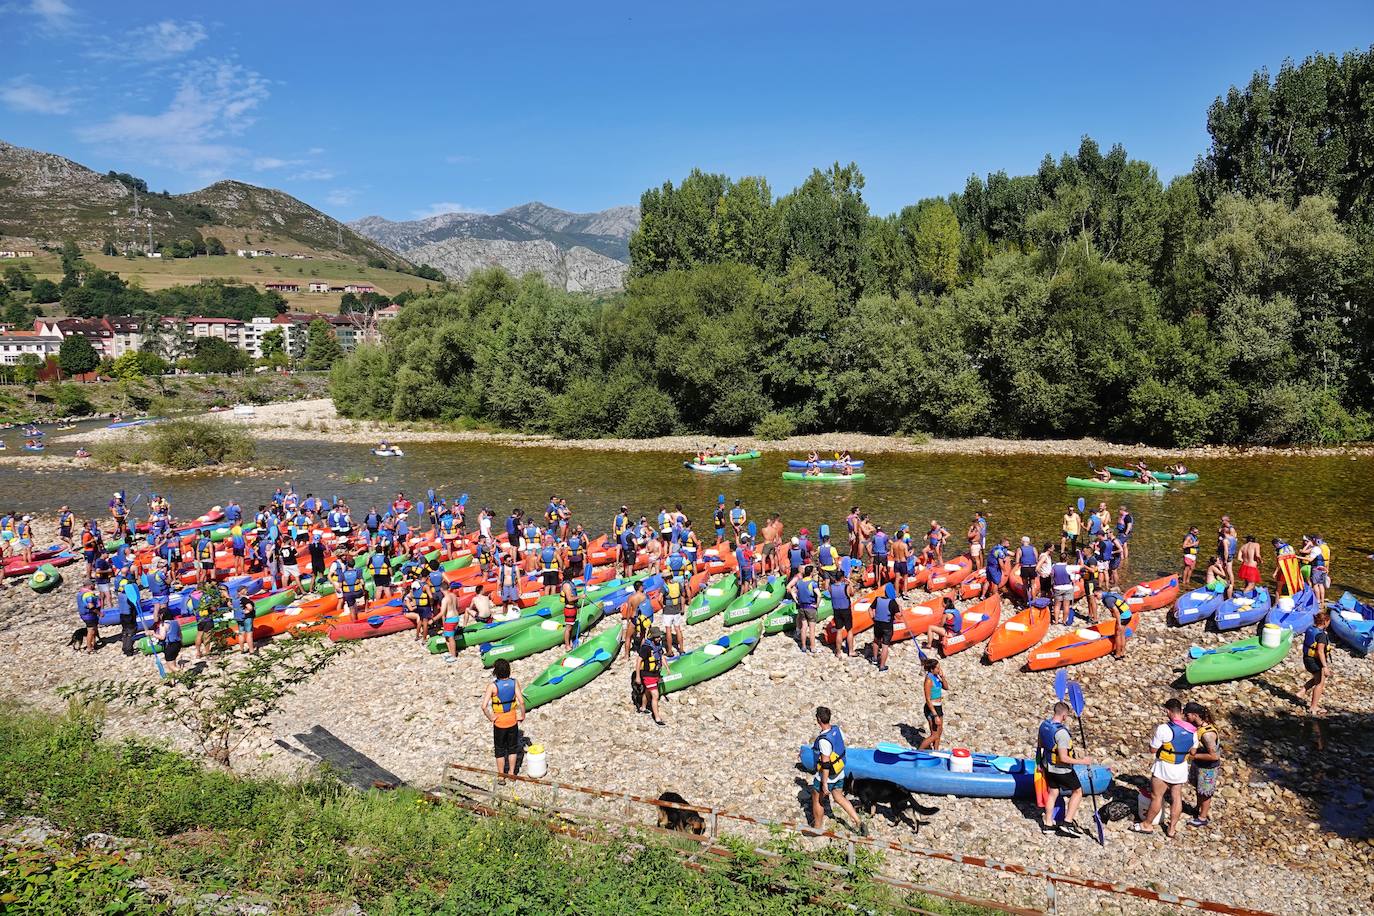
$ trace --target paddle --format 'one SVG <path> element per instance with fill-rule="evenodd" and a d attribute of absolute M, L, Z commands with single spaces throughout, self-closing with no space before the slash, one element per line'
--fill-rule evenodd
<path fill-rule="evenodd" d="M 1080 496 L 1077 501 L 1077 508 L 1080 513 L 1085 511 L 1085 498 Z"/>
<path fill-rule="evenodd" d="M 1188 653 L 1190 658 L 1197 659 L 1207 655 L 1216 654 L 1234 654 L 1242 652 L 1249 651 L 1259 648 L 1259 646 L 1254 644 L 1230 647 L 1221 647 L 1214 649 L 1204 649 L 1199 646 L 1191 646 Z"/>
<path fill-rule="evenodd" d="M 1061 702 L 1065 700 L 1068 684 L 1066 671 L 1061 668 L 1057 670 L 1054 680 L 1054 687 L 1056 696 Z"/>
<path fill-rule="evenodd" d="M 1085 708 L 1084 696 L 1080 684 L 1075 681 L 1068 684 L 1069 703 L 1077 718 L 1080 729 L 1080 737 L 1085 748 L 1087 744 L 1085 732 L 1082 720 L 1082 715 Z M 1099 844 L 1105 847 L 1105 831 L 1100 815 L 1097 798 L 1092 776 L 1091 765 L 1088 769 L 1088 788 L 1092 798 L 1094 813 L 1094 823 Z"/>

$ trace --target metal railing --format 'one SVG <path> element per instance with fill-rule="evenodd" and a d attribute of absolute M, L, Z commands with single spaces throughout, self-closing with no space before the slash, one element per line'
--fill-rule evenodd
<path fill-rule="evenodd" d="M 504 785 L 542 789 L 542 799 L 527 798 L 503 789 L 503 783 L 494 770 L 450 762 L 444 769 L 439 790 L 448 798 L 481 815 L 524 811 L 523 817 L 588 840 L 591 832 L 575 818 L 590 818 L 603 829 L 639 831 L 664 835 L 679 843 L 696 844 L 698 848 L 685 858 L 689 867 L 700 866 L 703 855 L 722 862 L 734 856 L 730 850 L 715 843 L 726 824 L 736 826 L 741 834 L 763 831 L 789 833 L 797 837 L 818 838 L 842 844 L 847 851 L 847 867 L 813 860 L 813 869 L 841 878 L 851 875 L 860 849 L 908 857 L 908 864 L 924 860 L 1042 884 L 1044 907 L 1035 908 L 969 895 L 885 874 L 869 875 L 868 879 L 903 892 L 921 894 L 1013 914 L 1057 913 L 1061 904 L 1060 891 L 1066 888 L 1131 899 L 1189 910 L 1238 916 L 1274 916 L 1264 911 L 1095 878 L 1065 874 L 1032 866 L 916 845 L 908 842 L 819 831 L 799 822 L 761 819 L 713 807 L 691 805 L 526 776 L 505 776 Z M 693 813 L 703 818 L 703 835 L 667 830 L 635 820 L 636 811 L 658 813 L 667 809 Z M 614 817 L 587 809 L 586 802 L 610 803 L 619 816 Z M 777 857 L 766 848 L 756 847 L 752 852 L 765 858 Z M 583 801 L 583 807 L 572 807 L 564 801 Z M 558 815 L 560 820 L 550 825 L 548 814 Z M 925 912 L 918 908 L 904 907 L 911 912 Z"/>

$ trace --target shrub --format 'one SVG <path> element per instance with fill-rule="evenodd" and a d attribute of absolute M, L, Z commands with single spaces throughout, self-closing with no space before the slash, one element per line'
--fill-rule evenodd
<path fill-rule="evenodd" d="M 177 470 L 192 470 L 221 466 L 247 465 L 254 460 L 256 452 L 255 442 L 246 431 L 226 423 L 195 419 L 181 419 L 161 423 L 151 428 L 145 435 L 98 442 L 91 451 L 96 463 L 108 466 L 130 463 L 152 462 Z"/>
<path fill-rule="evenodd" d="M 82 416 L 89 415 L 93 410 L 93 406 L 86 393 L 81 386 L 74 384 L 56 385 L 53 393 L 55 411 L 62 416 Z"/>
<path fill-rule="evenodd" d="M 754 427 L 753 434 L 756 438 L 773 441 L 785 439 L 793 435 L 795 431 L 795 424 L 793 420 L 788 414 L 781 412 L 771 412 L 763 417 Z"/>

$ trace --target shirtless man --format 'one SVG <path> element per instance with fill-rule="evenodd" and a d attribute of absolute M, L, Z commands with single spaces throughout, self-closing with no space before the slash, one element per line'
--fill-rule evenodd
<path fill-rule="evenodd" d="M 1254 535 L 1247 535 L 1238 550 L 1236 558 L 1240 565 L 1239 576 L 1242 592 L 1256 588 L 1262 581 L 1260 566 L 1262 559 L 1261 548 Z"/>

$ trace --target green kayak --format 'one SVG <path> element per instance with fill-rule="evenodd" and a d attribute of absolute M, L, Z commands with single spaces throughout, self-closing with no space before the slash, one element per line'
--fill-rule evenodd
<path fill-rule="evenodd" d="M 61 585 L 63 581 L 62 573 L 54 566 L 50 564 L 44 564 L 28 578 L 28 585 L 34 592 L 44 593 Z"/>
<path fill-rule="evenodd" d="M 1170 487 L 1164 482 L 1149 484 L 1141 483 L 1137 481 L 1115 479 L 1104 481 L 1091 478 L 1083 478 L 1070 476 L 1065 478 L 1065 485 L 1072 487 L 1134 491 L 1166 490 Z"/>
<path fill-rule="evenodd" d="M 863 480 L 867 477 L 864 472 L 854 472 L 848 475 L 824 472 L 816 474 L 809 474 L 804 471 L 783 471 L 782 479 L 787 480 L 813 482 L 838 482 Z"/>
<path fill-rule="evenodd" d="M 619 652 L 622 642 L 622 631 L 620 626 L 612 626 L 595 638 L 583 640 L 581 644 L 546 669 L 523 689 L 524 706 L 528 710 L 564 696 L 585 685 L 609 668 Z"/>
<path fill-rule="evenodd" d="M 754 620 L 774 610 L 782 600 L 786 593 L 786 581 L 780 576 L 771 576 L 768 581 L 758 585 L 738 597 L 725 609 L 723 621 L 726 626 L 733 626 Z"/>
<path fill-rule="evenodd" d="M 687 625 L 694 625 L 710 618 L 724 610 L 739 594 L 738 578 L 735 573 L 729 573 L 712 585 L 707 586 L 689 603 L 685 617 Z"/>
<path fill-rule="evenodd" d="M 565 625 L 561 613 L 549 619 L 541 619 L 537 624 L 527 627 L 497 643 L 483 644 L 482 659 L 483 667 L 491 668 L 499 658 L 517 660 L 562 645 Z M 584 635 L 603 615 L 602 603 L 591 601 L 582 603 L 577 613 L 578 630 Z"/>
<path fill-rule="evenodd" d="M 796 627 L 796 607 L 790 598 L 780 603 L 778 607 L 764 619 L 764 635 L 771 635 L 782 632 L 793 632 Z M 833 609 L 828 595 L 823 595 L 818 602 L 817 611 L 817 627 L 823 624 L 833 616 Z"/>
<path fill-rule="evenodd" d="M 1198 475 L 1194 473 L 1177 474 L 1161 471 L 1154 471 L 1152 476 L 1161 481 L 1198 481 Z M 1106 469 L 1115 477 L 1134 478 L 1138 476 L 1138 472 L 1133 469 L 1110 467 Z"/>
<path fill-rule="evenodd" d="M 751 451 L 725 455 L 712 456 L 705 459 L 705 463 L 712 464 L 728 463 L 735 461 L 760 459 L 761 453 L 757 450 L 751 450 Z"/>
<path fill-rule="evenodd" d="M 1263 646 L 1259 637 L 1251 637 L 1232 642 L 1209 651 L 1187 665 L 1185 676 L 1189 684 L 1198 685 L 1219 682 L 1252 676 L 1266 671 L 1280 663 L 1290 651 L 1293 634 L 1290 629 L 1284 627 L 1279 645 L 1273 648 Z"/>
<path fill-rule="evenodd" d="M 507 619 L 494 618 L 490 623 L 475 623 L 464 626 L 455 635 L 456 647 L 461 648 L 502 641 L 544 620 L 554 619 L 555 615 L 561 620 L 562 598 L 558 595 L 543 597 L 532 606 L 521 610 L 519 614 Z M 427 645 L 431 653 L 438 654 L 447 651 L 447 645 L 442 634 L 429 637 Z"/>
<path fill-rule="evenodd" d="M 730 633 L 713 642 L 698 647 L 665 664 L 665 672 L 661 682 L 662 693 L 670 693 L 712 678 L 736 666 L 757 646 L 761 638 L 763 626 L 761 622 Z"/>

